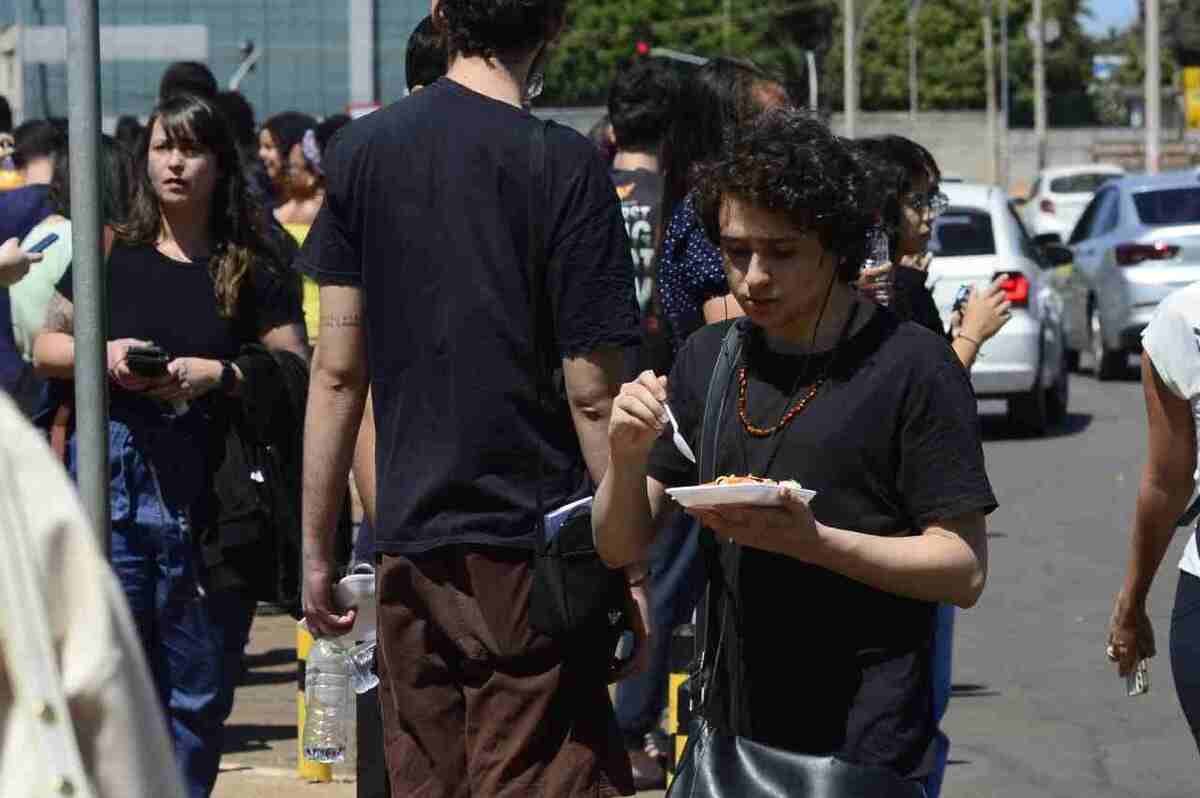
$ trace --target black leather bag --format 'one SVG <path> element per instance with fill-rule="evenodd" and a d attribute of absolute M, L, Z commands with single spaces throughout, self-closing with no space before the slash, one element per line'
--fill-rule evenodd
<path fill-rule="evenodd" d="M 628 589 L 622 570 L 608 569 L 594 547 L 590 508 L 581 508 L 565 519 L 554 538 L 547 541 L 544 508 L 541 496 L 543 462 L 538 462 L 538 511 L 537 536 L 529 610 L 530 625 L 537 631 L 560 640 L 572 639 L 606 647 L 610 652 L 625 627 Z M 544 190 L 546 123 L 536 125 L 531 141 L 531 188 L 528 267 L 527 272 L 531 292 L 538 396 L 540 404 L 559 412 L 564 409 L 554 399 L 556 383 L 542 342 L 547 332 L 542 308 L 546 292 L 546 257 L 544 233 L 540 212 L 545 207 Z"/>
<path fill-rule="evenodd" d="M 876 798 L 924 798 L 925 792 L 920 784 L 906 780 L 886 768 L 856 765 L 828 756 L 807 755 L 767 746 L 721 730 L 708 720 L 720 657 L 723 651 L 729 612 L 713 610 L 714 591 L 710 580 L 698 642 L 700 649 L 699 672 L 693 677 L 701 689 L 691 692 L 698 707 L 689 731 L 689 740 L 666 798 Z M 728 384 L 742 347 L 740 327 L 734 323 L 723 342 L 708 389 L 701 435 L 699 471 L 702 482 L 715 479 L 716 447 Z"/>

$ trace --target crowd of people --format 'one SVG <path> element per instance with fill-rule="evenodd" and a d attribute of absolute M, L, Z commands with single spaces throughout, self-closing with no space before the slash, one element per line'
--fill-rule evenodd
<path fill-rule="evenodd" d="M 129 766 L 161 794 L 210 795 L 257 602 L 288 580 L 276 536 L 288 512 L 304 552 L 294 551 L 297 609 L 315 635 L 341 636 L 354 624 L 354 609 L 334 605 L 332 586 L 352 558 L 376 566 L 383 737 L 391 795 L 619 795 L 665 785 L 666 742 L 661 735 L 672 630 L 695 619 L 703 651 L 695 677 L 696 739 L 745 738 L 781 753 L 833 756 L 850 783 L 876 773 L 873 795 L 938 796 L 951 744 L 939 727 L 949 699 L 954 609 L 977 602 L 987 579 L 986 516 L 998 507 L 986 473 L 969 373 L 982 345 L 1011 318 L 1003 290 L 976 289 L 945 325 L 926 285 L 934 220 L 947 207 L 935 158 L 918 143 L 896 136 L 847 141 L 795 104 L 785 83 L 749 61 L 718 56 L 697 67 L 643 57 L 619 68 L 592 140 L 530 112 L 565 20 L 565 0 L 441 0 L 408 43 L 409 97 L 358 121 L 286 111 L 257 126 L 252 106 L 196 62 L 171 65 L 147 122 L 124 117 L 99 150 L 107 282 L 111 563 L 124 598 L 109 611 L 108 640 L 140 640 L 124 689 L 143 711 L 140 733 L 173 741 L 176 774 Z M 9 161 L 0 213 L 0 382 L 69 473 L 77 466 L 71 390 L 75 361 L 69 165 L 66 125 L 46 118 L 0 133 L 0 156 Z M 1199 389 L 1189 304 L 1180 298 L 1148 331 L 1144 367 L 1152 436 L 1128 585 L 1118 598 L 1109 653 L 1124 674 L 1155 649 L 1143 603 L 1196 466 L 1194 411 Z M 549 511 L 589 496 L 593 546 L 582 553 L 625 575 L 623 619 L 634 640 L 616 664 L 609 636 L 547 632 L 533 616 Z M 679 507 L 667 493 L 723 474 L 777 481 L 773 504 Z M 689 784 L 745 766 L 718 744 L 690 747 L 679 776 Z M 775 617 L 783 600 L 819 656 L 781 656 Z M 1191 542 L 1180 585 L 1178 625 L 1192 624 L 1200 561 Z M 349 484 L 364 512 L 351 556 L 343 539 Z M 264 469 L 284 487 L 274 503 L 246 484 Z M 890 262 L 864 272 L 869 240 L 885 235 Z M 1193 730 L 1200 722 L 1196 687 L 1179 685 Z M 1194 661 L 1194 647 L 1172 640 L 1172 659 Z"/>

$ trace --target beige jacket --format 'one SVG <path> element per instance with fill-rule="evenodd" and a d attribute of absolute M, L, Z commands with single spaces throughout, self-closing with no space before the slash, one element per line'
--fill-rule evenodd
<path fill-rule="evenodd" d="M 123 592 L 98 546 L 71 482 L 37 431 L 28 424 L 9 398 L 0 392 L 0 558 L 0 657 L 0 797 L 9 798 L 62 795 L 132 798 L 174 798 L 184 793 L 161 708 Z M 64 711 L 56 713 L 54 696 L 65 698 Z M 72 730 L 81 756 L 75 756 L 70 740 Z M 31 562 L 31 568 L 15 569 L 20 562 Z"/>

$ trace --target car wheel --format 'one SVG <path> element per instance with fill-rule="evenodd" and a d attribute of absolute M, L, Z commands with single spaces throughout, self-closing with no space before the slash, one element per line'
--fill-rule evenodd
<path fill-rule="evenodd" d="M 1065 352 L 1053 385 L 1046 389 L 1046 402 L 1047 416 L 1049 424 L 1056 426 L 1064 423 L 1068 415 L 1070 388 L 1070 375 L 1072 370 L 1069 365 L 1069 352 Z"/>
<path fill-rule="evenodd" d="M 1050 423 L 1048 401 L 1049 390 L 1042 388 L 1040 373 L 1032 389 L 1028 392 L 1012 396 L 1007 401 L 1007 414 L 1009 423 L 1019 429 L 1034 435 L 1045 435 Z"/>
<path fill-rule="evenodd" d="M 1098 312 L 1093 308 L 1089 315 L 1090 345 L 1097 379 L 1104 381 L 1117 379 L 1123 373 L 1125 365 L 1125 353 L 1119 350 L 1111 350 L 1105 345 L 1101 320 Z"/>

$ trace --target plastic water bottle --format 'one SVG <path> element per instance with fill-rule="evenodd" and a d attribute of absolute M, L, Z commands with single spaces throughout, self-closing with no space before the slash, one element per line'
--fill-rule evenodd
<path fill-rule="evenodd" d="M 319 639 L 311 649 L 306 665 L 305 693 L 306 709 L 303 743 L 304 758 L 317 763 L 338 763 L 344 760 L 347 746 L 350 703 L 350 689 L 351 667 L 347 650 L 331 639 Z"/>
<path fill-rule="evenodd" d="M 866 253 L 863 265 L 864 270 L 877 268 L 889 262 L 890 258 L 890 249 L 888 237 L 882 224 L 877 223 L 868 231 Z M 891 273 L 874 278 L 871 282 L 873 288 L 874 297 L 879 304 L 886 306 L 891 303 L 894 281 Z"/>
<path fill-rule="evenodd" d="M 352 688 L 356 694 L 362 695 L 372 690 L 380 683 L 374 668 L 374 658 L 377 640 L 373 638 L 356 645 L 347 654 L 350 669 L 350 680 Z"/>

